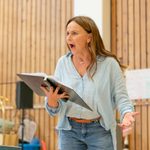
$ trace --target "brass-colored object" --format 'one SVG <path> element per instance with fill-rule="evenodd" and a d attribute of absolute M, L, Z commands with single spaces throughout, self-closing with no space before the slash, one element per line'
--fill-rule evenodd
<path fill-rule="evenodd" d="M 4 120 L 3 130 L 3 134 L 5 131 L 5 121 L 4 121 L 5 119 L 5 102 L 8 102 L 8 98 L 4 97 L 5 96 L 0 96 L 0 108 L 2 111 L 2 116 L 3 122 Z"/>
<path fill-rule="evenodd" d="M 3 97 L 5 96 L 0 96 L 0 110 L 2 110 L 2 118 L 3 120 L 2 133 L 0 133 L 0 148 L 2 144 L 3 147 L 3 145 L 16 146 L 18 145 L 18 135 L 15 133 L 9 133 L 9 129 L 7 129 L 7 121 L 5 119 L 5 106 L 6 102 L 10 101 L 7 99 L 9 98 Z"/>

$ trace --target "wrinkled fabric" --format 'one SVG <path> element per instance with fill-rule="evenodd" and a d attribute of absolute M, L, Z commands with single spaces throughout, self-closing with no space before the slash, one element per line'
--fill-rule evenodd
<path fill-rule="evenodd" d="M 60 81 L 69 86 L 73 88 L 77 93 L 95 112 L 101 116 L 100 123 L 106 130 L 110 130 L 113 138 L 114 149 L 116 149 L 116 118 L 115 113 L 116 107 L 120 113 L 121 120 L 126 112 L 132 112 L 134 109 L 132 104 L 127 93 L 124 76 L 117 61 L 111 57 L 97 57 L 97 70 L 92 80 L 91 80 L 86 73 L 82 78 L 78 73 L 73 64 L 71 58 L 72 55 L 71 52 L 59 58 L 56 68 L 54 76 Z M 49 114 L 53 116 L 58 115 L 59 117 L 58 123 L 56 128 L 59 130 L 72 130 L 68 120 L 68 111 L 73 116 L 78 118 L 84 116 L 84 118 L 88 118 L 89 114 L 88 110 L 84 109 L 77 105 L 69 101 L 65 102 L 60 100 L 58 108 L 53 108 L 49 107 L 47 103 L 47 98 L 45 104 L 46 109 Z M 94 112 L 91 117 L 95 116 Z M 69 108 L 72 107 L 73 111 Z"/>

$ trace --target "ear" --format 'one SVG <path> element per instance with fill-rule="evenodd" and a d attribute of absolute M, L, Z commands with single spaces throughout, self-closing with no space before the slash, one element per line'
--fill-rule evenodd
<path fill-rule="evenodd" d="M 87 43 L 90 43 L 92 39 L 92 34 L 90 33 L 88 34 Z"/>

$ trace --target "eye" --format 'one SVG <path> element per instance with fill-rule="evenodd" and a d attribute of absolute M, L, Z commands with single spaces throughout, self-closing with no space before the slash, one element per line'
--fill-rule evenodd
<path fill-rule="evenodd" d="M 66 32 L 66 36 L 70 35 L 69 34 L 69 32 Z"/>
<path fill-rule="evenodd" d="M 77 35 L 79 33 L 75 32 L 70 33 L 73 35 Z"/>

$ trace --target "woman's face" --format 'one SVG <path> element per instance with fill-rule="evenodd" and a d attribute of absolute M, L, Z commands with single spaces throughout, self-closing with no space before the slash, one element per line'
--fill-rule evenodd
<path fill-rule="evenodd" d="M 88 50 L 88 44 L 91 40 L 91 34 L 88 34 L 81 26 L 76 23 L 76 22 L 73 21 L 69 23 L 66 30 L 66 41 L 69 47 L 73 54 L 82 54 L 82 53 L 86 51 L 84 50 Z"/>

